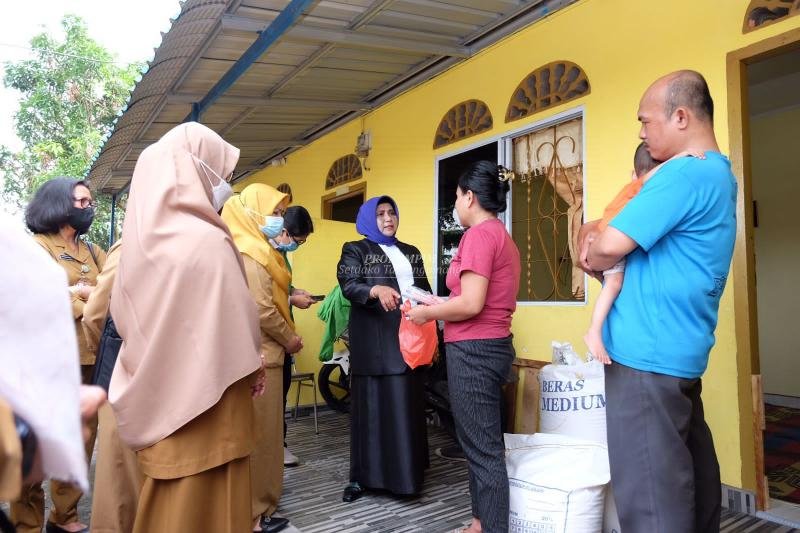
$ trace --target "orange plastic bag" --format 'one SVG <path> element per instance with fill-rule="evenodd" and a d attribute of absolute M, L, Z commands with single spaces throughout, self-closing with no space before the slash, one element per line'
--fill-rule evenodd
<path fill-rule="evenodd" d="M 399 329 L 399 338 L 400 350 L 407 365 L 413 369 L 419 366 L 431 364 L 438 345 L 438 340 L 435 321 L 428 322 L 420 326 L 402 317 Z M 411 308 L 410 301 L 405 301 L 401 308 L 403 316 Z"/>

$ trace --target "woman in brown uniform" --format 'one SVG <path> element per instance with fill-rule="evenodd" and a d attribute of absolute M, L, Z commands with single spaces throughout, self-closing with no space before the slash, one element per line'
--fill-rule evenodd
<path fill-rule="evenodd" d="M 95 355 L 87 346 L 81 323 L 85 303 L 105 262 L 106 254 L 100 247 L 80 238 L 90 227 L 94 217 L 94 204 L 91 192 L 84 182 L 68 178 L 56 178 L 45 183 L 38 189 L 26 210 L 25 219 L 29 230 L 34 233 L 34 238 L 66 272 L 70 289 L 72 312 L 76 330 L 83 384 L 91 381 Z M 77 504 L 82 494 L 80 490 L 69 484 L 55 480 L 51 482 L 51 496 L 53 504 L 47 523 L 47 533 L 89 531 L 78 519 Z M 11 504 L 11 518 L 20 533 L 40 532 L 44 521 L 44 494 L 40 483 L 23 487 L 19 499 Z M 95 418 L 90 424 L 90 436 L 86 443 L 87 458 L 91 457 L 94 446 L 97 423 Z"/>
<path fill-rule="evenodd" d="M 105 404 L 100 409 L 98 415 L 98 449 L 96 463 L 90 529 L 90 533 L 132 533 L 139 494 L 143 481 L 135 453 L 120 441 L 117 429 L 117 424 L 110 404 Z M 104 269 L 98 277 L 96 285 L 85 305 L 82 322 L 88 347 L 96 354 L 108 313 L 112 288 L 120 256 L 122 240 L 118 240 L 109 248 Z"/>
<path fill-rule="evenodd" d="M 134 171 L 123 231 L 124 237 L 115 282 L 112 289 L 110 311 L 123 342 L 110 384 L 109 399 L 115 412 L 120 439 L 137 453 L 137 460 L 144 477 L 133 533 L 208 531 L 223 533 L 243 533 L 250 530 L 250 491 L 249 456 L 253 448 L 253 395 L 264 390 L 257 311 L 247 287 L 242 263 L 229 231 L 218 213 L 231 193 L 228 181 L 238 159 L 238 151 L 207 127 L 191 122 L 176 126 L 140 155 Z"/>
<path fill-rule="evenodd" d="M 240 195 L 232 197 L 225 205 L 222 216 L 230 229 L 236 245 L 241 252 L 250 291 L 259 311 L 261 331 L 261 352 L 265 359 L 266 373 L 266 393 L 255 401 L 256 413 L 256 448 L 251 457 L 252 507 L 253 531 L 278 531 L 286 526 L 288 520 L 271 516 L 277 508 L 282 489 L 283 467 L 283 399 L 282 384 L 285 352 L 296 353 L 302 346 L 302 341 L 295 333 L 289 310 L 289 288 L 291 284 L 291 274 L 274 240 L 281 235 L 283 227 L 282 216 L 288 203 L 287 195 L 267 185 L 254 183 L 244 188 Z"/>

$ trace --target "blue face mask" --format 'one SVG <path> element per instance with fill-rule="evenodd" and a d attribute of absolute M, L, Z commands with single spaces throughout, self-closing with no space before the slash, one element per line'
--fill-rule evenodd
<path fill-rule="evenodd" d="M 292 239 L 290 243 L 286 244 L 282 244 L 278 243 L 276 248 L 280 251 L 287 252 L 292 252 L 298 249 L 299 245 L 296 241 Z"/>
<path fill-rule="evenodd" d="M 283 217 L 277 216 L 264 216 L 264 225 L 258 227 L 268 238 L 273 239 L 279 235 L 283 229 L 284 220 Z"/>

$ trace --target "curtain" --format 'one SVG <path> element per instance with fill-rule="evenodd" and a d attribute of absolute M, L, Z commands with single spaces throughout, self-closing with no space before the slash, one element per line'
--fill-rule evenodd
<path fill-rule="evenodd" d="M 531 220 L 528 224 L 528 241 L 533 240 L 544 253 L 556 288 L 558 276 L 566 274 L 560 270 L 563 263 L 561 254 L 546 246 L 545 242 L 558 242 L 557 235 L 545 236 L 538 234 L 539 228 L 535 222 L 536 218 L 549 217 L 555 221 L 566 218 L 568 264 L 571 295 L 556 295 L 555 300 L 581 300 L 585 297 L 584 274 L 577 266 L 578 256 L 577 236 L 583 219 L 583 138 L 582 117 L 533 132 L 513 139 L 513 166 L 516 176 L 513 186 L 521 187 L 536 179 L 545 179 L 568 208 L 563 214 L 553 200 L 548 206 L 542 195 L 535 202 Z M 557 234 L 559 225 L 553 224 L 551 231 Z"/>

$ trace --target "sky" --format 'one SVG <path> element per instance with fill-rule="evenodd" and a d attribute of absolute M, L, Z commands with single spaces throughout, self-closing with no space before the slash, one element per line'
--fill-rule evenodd
<path fill-rule="evenodd" d="M 0 80 L 3 76 L 5 62 L 31 58 L 29 43 L 31 38 L 45 30 L 56 32 L 60 30 L 60 21 L 64 14 L 77 14 L 86 21 L 90 35 L 112 53 L 123 64 L 135 61 L 146 61 L 152 58 L 154 49 L 161 42 L 161 32 L 166 32 L 170 26 L 170 18 L 177 16 L 180 10 L 178 0 L 26 0 L 21 2 L 7 2 L 3 7 L 3 15 L 0 19 Z M 13 116 L 18 107 L 19 93 L 6 88 L 0 82 L 0 143 L 15 149 L 21 148 L 21 143 L 14 133 Z"/>

